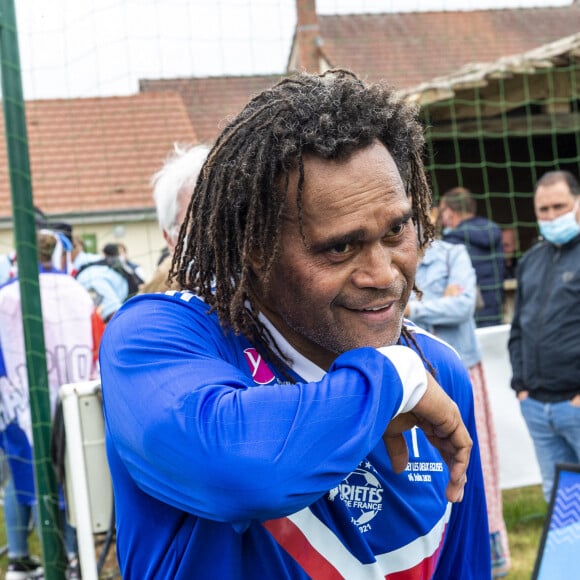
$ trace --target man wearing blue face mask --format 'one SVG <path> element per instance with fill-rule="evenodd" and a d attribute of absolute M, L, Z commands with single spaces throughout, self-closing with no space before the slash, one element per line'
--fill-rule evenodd
<path fill-rule="evenodd" d="M 531 248 L 519 261 L 517 271 L 517 291 L 509 343 L 509 350 L 513 374 L 511 384 L 520 402 L 522 413 L 533 441 L 542 477 L 544 498 L 549 501 L 553 485 L 556 463 L 580 463 L 580 186 L 576 178 L 567 171 L 552 171 L 543 175 L 537 183 L 534 198 L 534 207 L 542 240 Z"/>

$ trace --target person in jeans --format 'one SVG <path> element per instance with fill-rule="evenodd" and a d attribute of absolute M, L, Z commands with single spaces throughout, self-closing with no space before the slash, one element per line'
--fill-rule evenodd
<path fill-rule="evenodd" d="M 557 463 L 580 463 L 580 187 L 575 176 L 567 171 L 552 171 L 541 176 L 536 185 L 534 196 L 534 209 L 542 239 L 526 252 L 519 261 L 517 271 L 517 286 L 509 342 L 509 351 L 512 370 L 511 386 L 517 394 L 522 413 L 533 441 L 541 473 L 544 498 L 550 501 Z"/>

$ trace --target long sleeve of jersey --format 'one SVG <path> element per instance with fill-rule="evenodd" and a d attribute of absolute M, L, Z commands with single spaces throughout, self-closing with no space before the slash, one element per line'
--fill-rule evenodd
<path fill-rule="evenodd" d="M 337 485 L 379 441 L 387 425 L 401 405 L 403 389 L 396 367 L 390 360 L 373 349 L 362 349 L 340 356 L 320 382 L 255 385 L 248 366 L 231 346 L 199 300 L 190 304 L 159 295 L 159 299 L 135 301 L 115 318 L 105 333 L 100 358 L 107 423 L 115 447 L 138 486 L 147 493 L 182 510 L 213 520 L 237 522 L 276 517 L 297 511 L 318 499 L 323 493 Z"/>

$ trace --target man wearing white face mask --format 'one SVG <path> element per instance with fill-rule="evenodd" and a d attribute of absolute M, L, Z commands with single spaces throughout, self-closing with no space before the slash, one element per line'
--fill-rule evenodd
<path fill-rule="evenodd" d="M 580 463 L 580 185 L 574 176 L 566 171 L 552 171 L 543 175 L 537 183 L 534 199 L 534 207 L 542 240 L 528 251 L 518 263 L 516 300 L 509 342 L 509 350 L 513 374 L 511 384 L 521 404 L 521 410 L 533 441 L 542 476 L 544 497 L 548 502 L 552 490 L 556 463 Z"/>

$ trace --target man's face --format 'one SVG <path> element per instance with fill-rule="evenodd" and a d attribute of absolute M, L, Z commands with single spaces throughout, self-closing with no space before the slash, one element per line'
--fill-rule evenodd
<path fill-rule="evenodd" d="M 578 198 L 571 193 L 567 184 L 564 180 L 560 180 L 552 184 L 540 186 L 536 189 L 534 200 L 534 206 L 536 217 L 538 221 L 550 221 L 572 210 Z M 576 213 L 577 222 L 579 220 L 580 207 Z"/>
<path fill-rule="evenodd" d="M 376 143 L 365 149 L 357 152 L 346 161 L 329 161 L 314 157 L 304 157 L 304 181 L 301 234 L 296 203 L 297 172 L 291 176 L 289 199 L 281 231 L 280 255 L 271 272 L 269 287 L 264 288 L 258 279 L 257 298 L 265 314 L 293 347 L 323 368 L 327 368 L 338 354 L 356 347 L 366 346 L 379 347 L 395 343 L 399 337 L 404 309 L 413 285 L 418 256 L 418 245 L 415 227 L 411 219 L 412 208 L 392 157 L 382 144 Z"/>

